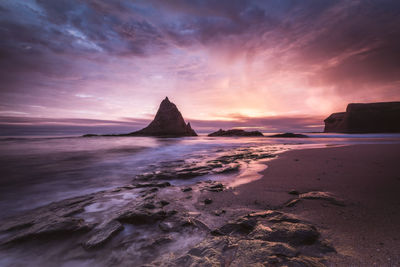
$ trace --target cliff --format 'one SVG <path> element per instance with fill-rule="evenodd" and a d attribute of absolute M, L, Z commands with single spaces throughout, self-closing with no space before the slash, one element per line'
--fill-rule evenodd
<path fill-rule="evenodd" d="M 400 132 L 400 102 L 383 102 L 381 103 L 367 103 L 363 104 L 359 103 L 354 103 L 347 106 L 346 112 L 334 113 L 324 120 L 325 126 L 324 132 L 353 133 L 396 133 Z"/>

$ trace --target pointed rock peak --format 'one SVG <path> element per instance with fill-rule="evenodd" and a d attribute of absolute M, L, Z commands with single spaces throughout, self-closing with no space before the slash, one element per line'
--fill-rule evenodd
<path fill-rule="evenodd" d="M 156 117 L 156 119 L 158 115 L 159 116 L 164 113 L 179 113 L 179 111 L 176 105 L 169 100 L 167 96 L 160 104 L 159 108 L 157 112 Z"/>
<path fill-rule="evenodd" d="M 135 135 L 160 136 L 198 136 L 192 128 L 191 129 L 190 122 L 186 124 L 180 112 L 174 103 L 169 101 L 167 96 L 161 103 L 159 108 L 154 119 L 148 126 L 141 130 L 130 134 Z"/>
<path fill-rule="evenodd" d="M 163 109 L 161 110 L 167 109 L 176 108 L 176 105 L 171 102 L 170 101 L 167 96 L 161 103 L 159 109 Z"/>

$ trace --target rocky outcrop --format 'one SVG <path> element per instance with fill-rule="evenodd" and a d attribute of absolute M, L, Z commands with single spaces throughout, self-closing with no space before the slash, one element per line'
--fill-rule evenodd
<path fill-rule="evenodd" d="M 281 134 L 277 134 L 268 136 L 268 137 L 277 138 L 305 138 L 309 137 L 307 135 L 291 133 L 283 133 Z"/>
<path fill-rule="evenodd" d="M 161 103 L 159 108 L 153 121 L 146 127 L 138 131 L 128 134 L 135 136 L 172 136 L 176 137 L 183 136 L 197 136 L 196 132 L 192 129 L 190 123 L 186 124 L 180 112 L 174 103 L 169 101 L 167 96 Z"/>
<path fill-rule="evenodd" d="M 169 101 L 167 96 L 161 103 L 159 108 L 153 121 L 146 127 L 138 131 L 124 134 L 106 134 L 102 135 L 92 134 L 86 134 L 81 137 L 96 137 L 101 136 L 114 137 L 137 136 L 144 136 L 167 137 L 197 136 L 196 132 L 192 129 L 190 123 L 186 124 L 180 112 L 177 108 L 175 104 Z"/>
<path fill-rule="evenodd" d="M 249 161 L 256 161 L 265 159 L 274 158 L 274 154 L 264 152 L 263 150 L 255 149 L 243 149 L 239 151 L 234 150 L 229 153 L 220 156 L 214 159 L 195 162 L 189 162 L 175 161 L 165 162 L 158 168 L 149 170 L 135 176 L 135 181 L 140 181 L 144 182 L 143 187 L 150 181 L 185 179 L 207 175 L 225 174 L 239 171 L 241 165 Z M 164 183 L 162 183 L 157 187 L 162 187 Z M 153 186 L 153 183 L 149 184 Z"/>
<path fill-rule="evenodd" d="M 294 215 L 277 210 L 254 210 L 246 208 L 230 208 L 215 210 L 213 199 L 218 200 L 217 195 L 224 191 L 233 192 L 221 183 L 214 181 L 205 181 L 191 185 L 192 190 L 183 190 L 187 188 L 160 182 L 138 183 L 56 202 L 0 221 L 0 255 L 24 255 L 37 266 L 49 265 L 54 266 L 63 265 L 74 266 L 86 264 L 87 259 L 93 261 L 93 266 L 316 266 L 324 266 L 327 253 L 334 253 L 335 249 L 324 239 L 316 227 Z M 328 200 L 332 199 L 332 195 L 326 192 L 313 192 L 299 194 L 299 198 L 307 199 Z M 41 258 L 37 256 L 38 247 L 41 251 Z"/>
<path fill-rule="evenodd" d="M 325 124 L 324 132 L 353 133 L 391 133 L 400 132 L 400 102 L 381 102 L 383 103 L 353 104 L 349 104 L 347 107 L 346 112 L 334 113 L 324 120 Z"/>
<path fill-rule="evenodd" d="M 324 254 L 331 252 L 335 252 L 335 250 L 329 243 L 322 239 L 320 234 L 316 227 L 306 222 L 300 220 L 288 214 L 282 212 L 270 210 L 251 213 L 228 222 L 217 229 L 212 231 L 208 236 L 181 256 L 171 256 L 166 259 L 157 260 L 145 266 L 311 266 L 320 267 L 325 266 L 324 261 Z"/>
<path fill-rule="evenodd" d="M 228 136 L 226 137 L 233 136 L 247 137 L 250 136 L 263 136 L 263 134 L 261 132 L 257 131 L 252 131 L 250 132 L 238 129 L 224 130 L 221 129 L 217 131 L 208 135 L 208 136 L 213 137 Z"/>
<path fill-rule="evenodd" d="M 84 247 L 88 249 L 96 248 L 101 246 L 111 239 L 114 236 L 124 229 L 123 225 L 117 221 L 113 220 L 105 224 L 101 228 L 97 229 L 87 242 L 83 244 Z"/>

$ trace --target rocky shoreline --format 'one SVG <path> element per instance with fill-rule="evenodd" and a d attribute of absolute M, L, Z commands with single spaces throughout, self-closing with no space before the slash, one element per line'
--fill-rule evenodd
<path fill-rule="evenodd" d="M 275 210 L 255 210 L 244 207 L 232 209 L 227 208 L 215 210 L 209 205 L 222 191 L 235 191 L 218 182 L 206 181 L 190 186 L 174 186 L 167 182 L 156 182 L 140 183 L 57 202 L 2 221 L 0 227 L 2 252 L 11 254 L 23 247 L 28 250 L 50 241 L 70 251 L 69 258 L 90 259 L 98 264 L 107 266 L 111 264 L 124 265 L 134 262 L 146 266 L 211 266 L 218 265 L 241 266 L 245 264 L 269 263 L 277 266 L 288 264 L 299 266 L 323 266 L 324 254 L 334 252 L 334 248 L 321 238 L 317 228 L 305 221 L 301 220 L 290 214 Z M 49 247 L 46 253 L 56 258 L 58 249 Z M 133 248 L 136 254 L 125 253 Z"/>
<path fill-rule="evenodd" d="M 231 182 L 205 180 L 191 183 L 177 184 L 153 175 L 135 179 L 132 184 L 79 197 L 72 198 L 50 204 L 0 221 L 0 265 L 9 266 L 21 265 L 40 266 L 68 265 L 79 266 L 249 266 L 326 266 L 371 265 L 375 262 L 386 264 L 396 264 L 399 260 L 396 251 L 399 239 L 397 229 L 399 218 L 396 214 L 398 199 L 395 193 L 399 185 L 395 170 L 398 145 L 360 145 L 353 146 L 292 151 L 280 155 L 279 159 L 271 161 L 268 168 L 261 173 L 265 175 L 262 179 L 230 188 Z M 240 161 L 264 159 L 263 154 L 247 150 L 217 158 L 222 165 L 236 164 Z M 211 163 L 202 161 L 194 166 L 182 166 L 182 179 L 187 179 L 187 168 L 204 173 L 201 167 Z M 368 166 L 366 172 L 356 166 Z M 373 198 L 374 194 L 380 195 L 379 201 Z M 179 172 L 168 174 L 180 176 Z"/>

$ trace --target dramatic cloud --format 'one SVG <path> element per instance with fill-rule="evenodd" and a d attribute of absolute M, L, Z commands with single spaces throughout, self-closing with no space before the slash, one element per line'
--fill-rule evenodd
<path fill-rule="evenodd" d="M 0 116 L 39 118 L 77 118 L 118 121 L 123 117 L 133 117 L 148 121 L 155 112 L 161 99 L 168 95 L 178 106 L 184 115 L 205 129 L 214 128 L 214 121 L 227 126 L 287 129 L 303 129 L 307 125 L 319 125 L 316 121 L 332 112 L 344 110 L 348 102 L 394 101 L 400 98 L 400 2 L 395 0 L 322 0 L 248 1 L 222 0 L 218 1 L 154 0 L 145 1 L 65 0 L 2 0 L 0 7 Z M 295 118 L 313 118 L 312 124 Z M 293 121 L 284 118 L 294 117 Z"/>

